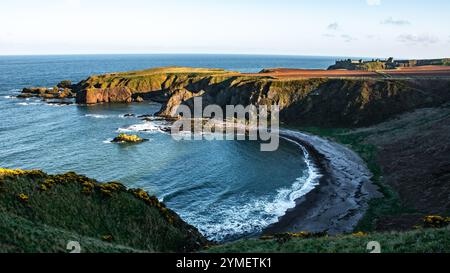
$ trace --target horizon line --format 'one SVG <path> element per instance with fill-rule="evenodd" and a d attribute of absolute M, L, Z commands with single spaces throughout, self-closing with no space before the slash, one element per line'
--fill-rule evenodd
<path fill-rule="evenodd" d="M 32 57 L 59 56 L 97 56 L 132 55 L 213 55 L 246 56 L 273 56 L 296 57 L 324 57 L 343 58 L 381 59 L 386 59 L 392 57 L 397 60 L 402 59 L 414 60 L 437 59 L 443 59 L 448 57 L 419 58 L 413 57 L 403 57 L 387 56 L 383 57 L 377 56 L 368 56 L 346 55 L 331 55 L 315 54 L 311 54 L 271 53 L 223 53 L 209 52 L 205 53 L 191 52 L 160 52 L 154 53 L 148 52 L 136 53 L 128 52 L 124 53 L 115 52 L 111 53 L 36 53 L 28 54 L 30 53 L 20 54 L 0 54 L 0 57 Z"/>
<path fill-rule="evenodd" d="M 298 57 L 322 57 L 345 58 L 381 59 L 385 58 L 386 59 L 392 57 L 396 59 L 435 59 L 433 58 L 422 58 L 400 57 L 386 56 L 388 57 L 372 56 L 344 55 L 335 55 L 313 54 L 274 53 L 223 53 L 209 52 L 205 53 L 191 52 L 150 52 L 134 53 L 128 52 L 124 53 L 114 52 L 112 53 L 45 53 L 5 54 L 0 54 L 0 57 L 22 57 L 45 56 L 84 56 L 107 55 L 225 55 L 248 56 L 275 56 Z M 445 57 L 437 57 L 436 59 L 447 58 Z"/>

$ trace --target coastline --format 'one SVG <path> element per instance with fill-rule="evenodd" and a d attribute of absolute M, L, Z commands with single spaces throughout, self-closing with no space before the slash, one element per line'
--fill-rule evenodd
<path fill-rule="evenodd" d="M 372 175 L 361 158 L 355 152 L 344 146 L 319 137 L 300 132 L 280 129 L 280 136 L 297 143 L 306 149 L 315 167 L 319 170 L 318 185 L 306 194 L 297 199 L 295 207 L 286 211 L 284 215 L 279 218 L 277 222 L 265 228 L 263 234 L 306 231 L 311 232 L 326 232 L 331 235 L 352 232 L 354 228 L 367 210 L 369 200 L 380 195 L 376 186 L 372 184 L 371 179 Z"/>

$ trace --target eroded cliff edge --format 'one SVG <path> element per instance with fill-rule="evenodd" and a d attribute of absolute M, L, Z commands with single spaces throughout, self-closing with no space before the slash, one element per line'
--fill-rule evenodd
<path fill-rule="evenodd" d="M 89 77 L 74 86 L 77 104 L 92 104 L 106 102 L 127 102 L 149 100 L 161 102 L 163 106 L 159 114 L 163 116 L 173 116 L 177 107 L 181 104 L 192 106 L 192 98 L 200 95 L 203 99 L 203 108 L 212 103 L 224 107 L 228 105 L 265 105 L 278 104 L 281 110 L 280 117 L 283 122 L 308 126 L 341 127 L 359 127 L 379 123 L 395 115 L 419 108 L 439 106 L 450 100 L 450 80 L 446 78 L 403 78 L 359 77 L 335 78 L 331 77 L 317 78 L 280 78 L 270 74 L 245 74 L 217 69 L 201 69 L 175 67 L 171 68 L 162 68 L 123 73 L 116 73 Z"/>

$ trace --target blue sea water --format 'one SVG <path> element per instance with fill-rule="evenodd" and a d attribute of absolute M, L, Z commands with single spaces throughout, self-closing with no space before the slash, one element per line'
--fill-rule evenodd
<path fill-rule="evenodd" d="M 50 173 L 73 171 L 92 177 L 100 181 L 120 181 L 130 187 L 140 187 L 159 197 L 171 208 L 211 239 L 218 240 L 227 240 L 256 234 L 268 225 L 275 222 L 289 208 L 295 205 L 294 200 L 311 174 L 302 149 L 293 143 L 282 140 L 279 149 L 274 152 L 261 152 L 259 142 L 249 141 L 175 141 L 169 135 L 153 129 L 157 122 L 145 122 L 133 117 L 124 117 L 126 113 L 140 114 L 152 114 L 159 110 L 160 104 L 147 102 L 139 104 L 105 104 L 87 107 L 75 105 L 62 106 L 47 104 L 38 99 L 15 99 L 22 87 L 37 86 L 53 86 L 60 81 L 67 79 L 76 82 L 94 74 L 141 69 L 164 66 L 184 66 L 222 68 L 242 72 L 257 72 L 264 68 L 278 67 L 313 68 L 326 68 L 334 62 L 335 57 L 267 56 L 235 55 L 75 55 L 71 56 L 0 56 L 0 167 L 31 169 L 41 169 Z M 119 132 L 126 130 L 136 132 L 150 141 L 137 145 L 118 145 L 108 142 Z"/>

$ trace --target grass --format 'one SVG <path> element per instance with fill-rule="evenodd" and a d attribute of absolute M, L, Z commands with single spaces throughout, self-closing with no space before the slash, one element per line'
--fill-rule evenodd
<path fill-rule="evenodd" d="M 197 249 L 206 242 L 202 235 L 193 227 L 185 223 L 172 211 L 167 208 L 154 197 L 139 189 L 127 189 L 118 182 L 100 183 L 92 179 L 72 173 L 60 175 L 49 175 L 39 171 L 15 171 L 0 169 L 0 251 L 27 252 L 51 252 L 60 251 L 68 239 L 77 238 L 88 243 L 81 245 L 88 251 L 112 251 L 179 252 L 192 251 Z"/>
<path fill-rule="evenodd" d="M 414 212 L 412 209 L 402 206 L 398 194 L 388 185 L 382 182 L 382 171 L 377 161 L 377 146 L 364 142 L 368 135 L 367 133 L 353 133 L 350 129 L 336 128 L 303 127 L 296 129 L 320 136 L 329 138 L 337 142 L 348 146 L 354 151 L 359 154 L 366 163 L 373 176 L 371 179 L 373 183 L 379 187 L 378 191 L 382 193 L 383 197 L 370 200 L 368 209 L 366 213 L 355 228 L 355 230 L 370 232 L 374 230 L 377 220 L 385 216 L 392 216 L 399 215 L 403 213 Z"/>
<path fill-rule="evenodd" d="M 293 238 L 285 242 L 281 242 L 274 240 L 248 239 L 209 248 L 204 252 L 217 253 L 368 253 L 367 244 L 372 241 L 380 242 L 382 253 L 450 253 L 450 247 L 448 242 L 450 241 L 450 231 L 448 227 L 439 229 L 427 229 L 405 232 L 375 233 L 367 235 L 344 235 L 333 237 L 329 237 L 306 239 Z"/>
<path fill-rule="evenodd" d="M 70 252 L 66 249 L 68 242 L 73 241 L 79 242 L 83 253 L 129 253 L 140 252 L 142 251 L 121 245 L 104 242 L 100 239 L 80 235 L 74 232 L 38 223 L 33 222 L 24 218 L 10 213 L 0 212 L 0 253 L 55 253 Z"/>

